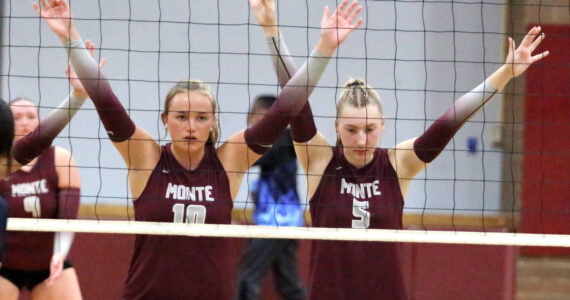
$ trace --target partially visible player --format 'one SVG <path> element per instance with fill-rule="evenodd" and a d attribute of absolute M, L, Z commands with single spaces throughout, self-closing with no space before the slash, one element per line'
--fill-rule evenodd
<path fill-rule="evenodd" d="M 302 111 L 291 125 L 297 156 L 307 175 L 312 225 L 316 227 L 402 229 L 404 198 L 415 175 L 426 167 L 428 163 L 435 159 L 462 125 L 513 78 L 521 74 L 532 64 L 548 55 L 548 51 L 535 55 L 531 55 L 544 38 L 539 27 L 533 27 L 517 49 L 513 40 L 509 37 L 509 52 L 504 65 L 473 90 L 461 97 L 419 137 L 407 140 L 390 149 L 377 148 L 385 124 L 380 96 L 362 80 L 352 79 L 347 82 L 337 105 L 337 118 L 335 124 L 338 137 L 336 146 L 331 147 L 321 133 L 317 132 L 308 102 Z M 407 291 L 403 281 L 398 245 L 394 243 L 317 241 L 312 246 L 309 286 L 311 299 L 407 299 Z M 273 0 L 250 0 L 255 17 L 262 26 L 272 52 L 280 83 L 285 84 L 290 75 L 295 74 L 295 68 L 277 28 Z M 340 6 L 349 4 L 346 0 Z"/>
<path fill-rule="evenodd" d="M 54 128 L 61 130 L 84 102 L 88 96 L 80 82 L 68 67 L 67 72 L 73 91 L 53 113 L 40 124 L 37 106 L 27 98 L 18 98 L 11 102 L 10 106 L 14 119 L 16 145 L 13 152 L 20 162 L 25 162 L 39 153 L 38 157 L 21 166 L 14 162 L 14 170 L 1 184 L 4 197 L 10 209 L 8 217 L 25 218 L 49 218 L 72 219 L 76 218 L 80 197 L 80 184 L 78 171 L 70 152 L 60 147 L 50 147 L 51 142 L 58 133 L 53 133 Z M 65 258 L 69 252 L 73 239 L 73 233 L 67 232 L 46 233 L 38 232 L 15 232 L 7 232 L 4 250 L 5 254 L 3 265 L 0 269 L 0 299 L 17 299 L 21 290 L 29 290 L 33 299 L 82 299 L 75 270 Z M 92 54 L 95 45 L 87 41 L 88 48 Z"/>
<path fill-rule="evenodd" d="M 63 232 L 7 232 L 5 246 L 5 257 L 3 266 L 0 270 L 0 295 L 2 299 L 17 299 L 19 291 L 30 290 L 33 299 L 81 299 L 76 273 L 72 266 L 64 260 L 72 244 L 73 233 Z M 5 199 L 10 208 L 9 217 L 24 218 L 51 218 L 72 219 L 76 218 L 80 197 L 80 184 L 78 171 L 70 152 L 63 148 L 52 146 L 42 152 L 39 157 L 11 174 L 3 184 L 6 188 Z M 31 132 L 39 123 L 37 107 L 28 99 L 18 99 L 10 105 L 14 115 L 16 134 L 16 141 Z"/>
<path fill-rule="evenodd" d="M 272 148 L 259 159 L 255 165 L 260 167 L 259 179 L 255 182 L 250 194 L 255 206 L 253 214 L 253 220 L 256 225 L 271 226 L 304 226 L 303 210 L 300 203 L 297 188 L 297 161 L 290 131 L 287 129 L 274 144 Z M 297 255 L 298 241 L 290 239 L 250 239 L 247 244 L 240 264 L 238 294 L 237 298 L 241 300 L 261 299 L 261 282 L 268 271 L 273 271 L 277 290 L 282 297 L 287 300 L 305 299 L 305 292 L 301 282 L 297 265 Z M 248 116 L 248 126 L 252 126 L 265 115 L 276 99 L 273 95 L 263 95 L 256 98 Z"/>
<path fill-rule="evenodd" d="M 68 4 L 63 0 L 41 0 L 41 8 L 34 3 L 34 8 L 67 47 L 71 63 L 85 87 L 113 144 L 122 156 L 129 170 L 128 178 L 134 203 L 136 220 L 188 223 L 230 224 L 232 206 L 245 172 L 276 140 L 305 103 L 308 97 L 307 86 L 315 85 L 327 65 L 328 59 L 340 44 L 359 24 L 352 24 L 349 29 L 338 29 L 342 18 L 327 11 L 323 19 L 323 33 L 314 53 L 298 74 L 291 79 L 267 114 L 256 125 L 235 134 L 217 148 L 218 131 L 216 117 L 216 102 L 209 86 L 198 80 L 181 81 L 170 90 L 166 98 L 162 120 L 172 139 L 172 143 L 162 146 L 141 128 L 134 124 L 112 90 L 108 81 L 99 71 L 95 62 L 86 52 L 80 37 L 73 24 Z M 122 297 L 126 299 L 230 299 L 233 291 L 227 239 L 139 235 L 136 239 L 134 253 Z"/>
<path fill-rule="evenodd" d="M 14 137 L 14 127 L 13 116 L 8 104 L 4 100 L 0 99 L 0 180 L 9 174 L 11 161 L 10 152 L 11 151 Z M 1 194 L 0 195 L 0 268 L 2 265 L 3 260 L 4 238 L 6 229 L 8 208 Z"/>

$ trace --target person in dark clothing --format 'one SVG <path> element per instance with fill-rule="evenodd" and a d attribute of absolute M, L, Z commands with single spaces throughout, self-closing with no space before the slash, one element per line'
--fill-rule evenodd
<path fill-rule="evenodd" d="M 14 125 L 13 116 L 10 108 L 4 100 L 0 99 L 0 178 L 2 178 L 9 174 L 10 164 L 10 153 L 14 137 Z M 3 260 L 3 251 L 4 239 L 6 228 L 8 208 L 2 197 L 0 195 L 0 268 Z"/>
<path fill-rule="evenodd" d="M 291 136 L 289 130 L 285 130 L 271 149 L 254 164 L 260 167 L 260 177 L 250 192 L 251 197 L 255 205 L 253 220 L 256 225 L 273 226 L 304 226 L 302 210 L 297 192 L 296 178 L 297 172 L 297 161 Z M 264 276 L 268 271 L 273 270 L 278 291 L 284 299 L 305 299 L 305 292 L 300 280 L 297 265 L 297 255 L 298 241 L 287 239 L 250 239 L 245 249 L 240 268 L 238 295 L 237 299 L 259 299 L 261 293 L 260 284 Z M 260 96 L 256 100 L 248 117 L 248 126 L 255 124 L 268 110 L 277 98 L 273 96 Z"/>

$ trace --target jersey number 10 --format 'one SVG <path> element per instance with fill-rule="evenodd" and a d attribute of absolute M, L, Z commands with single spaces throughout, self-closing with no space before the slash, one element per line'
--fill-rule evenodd
<path fill-rule="evenodd" d="M 173 223 L 179 223 L 200 224 L 204 224 L 206 219 L 206 207 L 201 205 L 188 205 L 185 209 L 185 204 L 179 203 L 173 206 L 172 210 L 174 214 L 174 218 Z M 184 219 L 184 214 L 186 216 Z"/>

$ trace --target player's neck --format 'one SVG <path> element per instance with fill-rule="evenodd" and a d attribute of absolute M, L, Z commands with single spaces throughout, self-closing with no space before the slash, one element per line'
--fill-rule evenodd
<path fill-rule="evenodd" d="M 171 144 L 171 150 L 173 155 L 180 165 L 189 170 L 194 170 L 198 167 L 204 156 L 205 151 L 205 147 L 177 147 Z"/>

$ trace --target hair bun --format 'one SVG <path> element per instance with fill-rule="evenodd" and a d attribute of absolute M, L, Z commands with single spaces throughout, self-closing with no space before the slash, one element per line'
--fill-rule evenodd
<path fill-rule="evenodd" d="M 345 87 L 350 88 L 350 87 L 354 87 L 365 86 L 366 85 L 364 81 L 360 79 L 356 78 L 352 78 L 354 79 L 350 79 L 345 85 Z"/>

